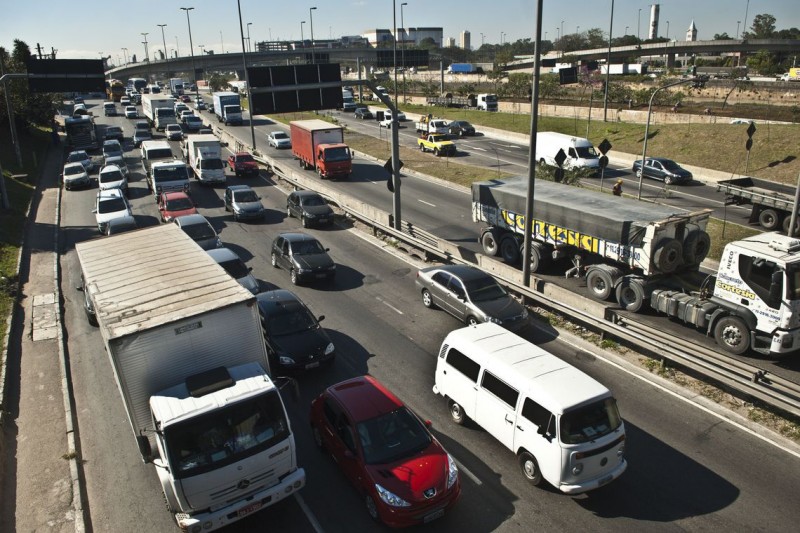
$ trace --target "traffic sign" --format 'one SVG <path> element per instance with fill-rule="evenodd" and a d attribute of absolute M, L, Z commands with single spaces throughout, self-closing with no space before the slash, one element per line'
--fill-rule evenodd
<path fill-rule="evenodd" d="M 563 164 L 567 158 L 567 156 L 563 150 L 564 149 L 560 149 L 557 153 L 554 158 L 556 163 L 557 163 L 558 167 L 563 167 Z"/>
<path fill-rule="evenodd" d="M 746 131 L 748 135 L 749 138 L 752 138 L 753 134 L 756 132 L 756 128 L 755 124 L 751 121 L 749 126 Z"/>
<path fill-rule="evenodd" d="M 604 138 L 602 142 L 598 145 L 598 148 L 603 155 L 605 155 L 612 147 L 611 143 L 606 139 Z"/>
<path fill-rule="evenodd" d="M 609 160 L 607 156 L 605 155 L 604 155 L 599 158 L 599 164 L 601 168 L 606 168 L 608 164 Z"/>

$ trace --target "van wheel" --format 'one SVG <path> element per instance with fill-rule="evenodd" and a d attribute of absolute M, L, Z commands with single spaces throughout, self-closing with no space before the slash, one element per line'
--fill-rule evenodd
<path fill-rule="evenodd" d="M 529 483 L 534 486 L 539 486 L 541 483 L 543 478 L 536 459 L 532 454 L 524 450 L 519 456 L 519 465 L 524 476 Z"/>
<path fill-rule="evenodd" d="M 424 289 L 422 292 L 422 299 L 423 305 L 427 308 L 431 309 L 435 309 L 437 307 L 433 301 L 432 296 L 428 290 Z"/>
<path fill-rule="evenodd" d="M 449 409 L 451 417 L 454 423 L 458 425 L 464 425 L 467 420 L 467 416 L 464 412 L 462 406 L 456 402 L 450 399 L 449 405 Z"/>

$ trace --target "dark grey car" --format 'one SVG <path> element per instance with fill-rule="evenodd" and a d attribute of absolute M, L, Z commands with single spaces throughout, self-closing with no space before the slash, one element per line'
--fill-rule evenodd
<path fill-rule="evenodd" d="M 332 225 L 334 221 L 334 214 L 331 208 L 319 194 L 313 191 L 293 191 L 287 198 L 287 216 L 300 219 L 302 226 L 306 228 L 313 226 Z"/>
<path fill-rule="evenodd" d="M 307 234 L 299 233 L 281 233 L 273 241 L 271 248 L 271 263 L 273 267 L 289 270 L 292 283 L 296 285 L 301 282 L 319 279 L 334 279 L 336 271 L 336 265 L 328 254 L 328 250 L 315 238 Z"/>
<path fill-rule="evenodd" d="M 192 214 L 177 217 L 172 221 L 178 226 L 204 250 L 210 250 L 216 248 L 221 248 L 222 244 L 215 230 L 204 216 L 197 214 Z"/>
<path fill-rule="evenodd" d="M 672 160 L 664 158 L 647 158 L 644 170 L 644 177 L 664 181 L 666 185 L 677 184 L 690 183 L 693 178 L 692 173 L 682 167 Z M 636 160 L 633 164 L 633 171 L 637 177 L 641 177 L 641 160 Z"/>
<path fill-rule="evenodd" d="M 335 348 L 326 332 L 319 324 L 325 316 L 315 317 L 304 303 L 294 294 L 288 290 L 280 289 L 260 293 L 256 296 L 267 350 L 272 370 L 279 374 L 307 370 L 323 366 L 329 366 L 335 358 Z"/>
<path fill-rule="evenodd" d="M 493 322 L 513 331 L 519 330 L 528 324 L 528 310 L 516 300 L 491 276 L 477 268 L 466 265 L 444 265 L 424 268 L 418 271 L 416 278 L 416 287 L 421 293 L 423 304 L 429 308 L 439 307 L 469 325 L 485 322 Z"/>

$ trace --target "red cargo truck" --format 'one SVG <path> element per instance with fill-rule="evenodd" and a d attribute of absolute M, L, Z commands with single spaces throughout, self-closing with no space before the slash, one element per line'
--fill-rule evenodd
<path fill-rule="evenodd" d="M 290 131 L 292 150 L 293 155 L 299 159 L 300 166 L 305 169 L 315 169 L 321 178 L 346 178 L 352 173 L 352 157 L 349 147 L 344 143 L 343 134 L 343 128 L 321 120 L 308 120 L 294 121 L 290 123 Z"/>

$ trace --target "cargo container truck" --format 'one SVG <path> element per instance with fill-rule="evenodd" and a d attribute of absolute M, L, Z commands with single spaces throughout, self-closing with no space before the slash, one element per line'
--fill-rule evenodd
<path fill-rule="evenodd" d="M 152 127 L 159 131 L 163 131 L 168 124 L 178 124 L 174 109 L 172 96 L 166 95 L 149 93 L 142 95 L 142 107 L 143 113 Z"/>
<path fill-rule="evenodd" d="M 242 123 L 242 117 L 241 102 L 239 94 L 234 92 L 216 92 L 212 94 L 214 112 L 217 117 L 219 122 L 224 122 L 226 126 L 230 124 L 239 125 Z"/>
<path fill-rule="evenodd" d="M 87 317 L 98 326 L 143 463 L 153 463 L 169 510 L 182 531 L 209 531 L 218 529 L 289 497 L 305 485 L 305 471 L 298 467 L 294 436 L 279 390 L 269 374 L 269 366 L 255 297 L 240 285 L 176 225 L 167 224 L 76 245 Z"/>
<path fill-rule="evenodd" d="M 226 177 L 222 159 L 221 146 L 218 138 L 214 134 L 191 135 L 185 142 L 188 163 L 196 178 L 203 184 L 213 184 L 226 183 Z"/>
<path fill-rule="evenodd" d="M 305 169 L 313 169 L 319 174 L 320 178 L 346 178 L 352 173 L 352 157 L 349 147 L 344 143 L 343 128 L 317 119 L 290 122 L 290 135 L 293 155 L 298 159 L 301 167 Z"/>
<path fill-rule="evenodd" d="M 796 190 L 794 186 L 751 177 L 743 177 L 717 182 L 717 191 L 726 194 L 726 204 L 745 205 L 752 205 L 749 223 L 757 223 L 769 231 L 778 230 L 788 233 Z"/>

